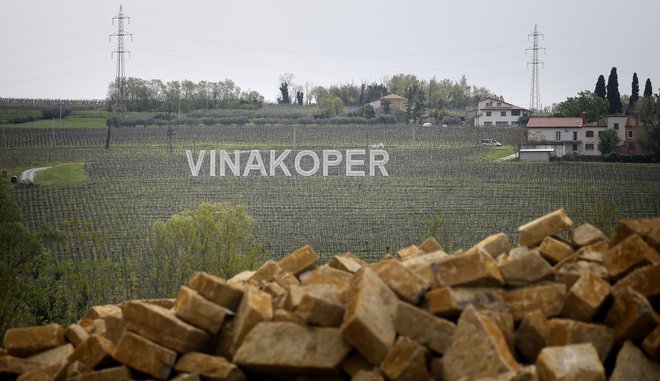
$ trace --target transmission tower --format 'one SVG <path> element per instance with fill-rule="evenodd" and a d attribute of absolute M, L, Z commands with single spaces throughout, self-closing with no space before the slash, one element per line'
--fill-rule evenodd
<path fill-rule="evenodd" d="M 544 35 L 538 31 L 536 23 L 534 32 L 529 34 L 527 38 L 532 40 L 533 44 L 531 48 L 527 48 L 526 52 L 532 50 L 532 61 L 527 63 L 527 65 L 532 67 L 532 74 L 530 96 L 529 109 L 533 111 L 541 111 L 542 107 L 540 97 L 539 72 L 539 65 L 545 64 L 541 61 L 539 61 L 538 54 L 541 49 L 545 52 L 545 48 L 539 47 L 539 35 L 542 39 Z"/>
<path fill-rule="evenodd" d="M 124 54 L 128 53 L 130 58 L 130 51 L 125 49 L 124 42 L 124 36 L 133 36 L 133 35 L 124 31 L 124 20 L 127 20 L 130 25 L 130 18 L 123 13 L 122 4 L 120 7 L 118 15 L 113 17 L 112 21 L 114 26 L 115 20 L 117 20 L 117 33 L 110 34 L 110 41 L 113 36 L 117 38 L 117 49 L 112 52 L 111 55 L 116 54 L 117 56 L 117 60 L 115 86 L 115 102 L 114 107 L 115 111 L 121 115 L 124 115 L 127 109 L 126 100 L 126 95 L 125 64 Z M 111 127 L 109 124 L 107 135 L 105 148 L 108 149 L 110 144 Z"/>

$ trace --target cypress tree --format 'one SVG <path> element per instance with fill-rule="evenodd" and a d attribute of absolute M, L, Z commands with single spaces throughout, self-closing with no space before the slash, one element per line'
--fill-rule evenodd
<path fill-rule="evenodd" d="M 644 98 L 649 98 L 653 95 L 652 86 L 650 78 L 647 78 L 643 95 Z"/>
<path fill-rule="evenodd" d="M 636 73 L 633 73 L 632 86 L 631 91 L 631 95 L 629 99 L 629 103 L 627 111 L 627 114 L 631 114 L 633 106 L 635 102 L 639 99 L 639 84 L 638 77 Z"/>
<path fill-rule="evenodd" d="M 598 78 L 595 89 L 594 93 L 603 99 L 606 99 L 606 85 L 604 76 L 601 74 Z"/>
<path fill-rule="evenodd" d="M 622 105 L 618 85 L 618 78 L 617 71 L 616 67 L 613 67 L 609 76 L 607 86 L 607 99 L 609 103 L 609 113 L 614 114 L 621 113 L 623 108 Z"/>

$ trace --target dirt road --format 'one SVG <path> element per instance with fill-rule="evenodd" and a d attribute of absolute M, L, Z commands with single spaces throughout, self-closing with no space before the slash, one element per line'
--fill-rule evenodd
<path fill-rule="evenodd" d="M 23 171 L 21 175 L 20 176 L 20 181 L 23 182 L 30 182 L 34 183 L 34 178 L 37 172 L 51 168 L 52 167 L 42 167 L 40 168 L 34 168 Z"/>

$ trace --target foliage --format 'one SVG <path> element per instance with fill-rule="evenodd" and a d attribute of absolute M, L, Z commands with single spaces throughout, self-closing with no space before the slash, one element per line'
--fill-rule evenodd
<path fill-rule="evenodd" d="M 328 92 L 320 97 L 318 105 L 318 109 L 314 113 L 314 117 L 326 118 L 330 118 L 338 116 L 343 113 L 343 104 L 342 100 L 338 97 Z"/>
<path fill-rule="evenodd" d="M 646 82 L 645 83 L 645 87 L 643 95 L 644 98 L 651 98 L 653 94 L 652 86 L 650 78 L 647 78 Z"/>
<path fill-rule="evenodd" d="M 639 83 L 637 75 L 637 73 L 633 73 L 633 75 L 631 87 L 631 94 L 629 100 L 629 108 L 634 105 L 634 104 L 639 98 L 639 91 L 640 93 Z"/>
<path fill-rule="evenodd" d="M 599 138 L 598 149 L 601 153 L 601 154 L 606 155 L 611 153 L 621 144 L 621 140 L 619 136 L 617 131 L 613 129 L 606 129 L 599 134 Z"/>
<path fill-rule="evenodd" d="M 654 96 L 642 98 L 640 112 L 640 118 L 642 123 L 641 134 L 639 141 L 641 145 L 653 153 L 654 153 L 657 158 L 660 158 L 660 95 L 656 95 Z"/>
<path fill-rule="evenodd" d="M 60 118 L 65 118 L 70 115 L 71 115 L 72 111 L 70 108 L 66 107 L 62 108 L 56 106 L 52 107 L 44 108 L 41 110 L 42 118 L 49 120 L 55 118 L 55 119 Z"/>
<path fill-rule="evenodd" d="M 296 94 L 296 102 L 301 106 L 303 105 L 304 95 L 302 91 L 297 91 Z"/>
<path fill-rule="evenodd" d="M 599 76 L 595 87 L 594 94 L 601 98 L 605 100 L 607 99 L 607 92 L 605 80 L 604 76 L 601 74 Z"/>
<path fill-rule="evenodd" d="M 556 105 L 554 111 L 556 116 L 565 117 L 581 117 L 583 112 L 587 112 L 587 121 L 590 122 L 598 120 L 607 115 L 608 109 L 608 102 L 590 91 L 581 91 L 577 97 L 570 97 Z"/>
<path fill-rule="evenodd" d="M 38 173 L 35 179 L 35 183 L 42 185 L 71 185 L 80 184 L 89 181 L 89 177 L 85 171 L 82 163 L 64 163 L 52 167 Z"/>
<path fill-rule="evenodd" d="M 348 114 L 349 116 L 354 117 L 360 117 L 368 119 L 371 119 L 375 117 L 375 111 L 373 107 L 368 104 L 361 107 L 355 111 Z"/>
<path fill-rule="evenodd" d="M 289 93 L 289 88 L 288 90 L 289 84 L 286 82 L 282 82 L 279 88 L 281 95 L 282 96 L 277 98 L 277 102 L 280 104 L 291 104 L 291 101 Z"/>
<path fill-rule="evenodd" d="M 154 266 L 159 285 L 161 295 L 173 295 L 180 284 L 184 284 L 194 271 L 205 271 L 227 279 L 241 271 L 253 269 L 259 257 L 259 248 L 254 237 L 252 217 L 246 213 L 242 206 L 233 207 L 225 203 L 200 203 L 195 210 L 187 210 L 172 216 L 166 221 L 156 221 L 152 226 L 152 250 L 155 262 Z"/>
<path fill-rule="evenodd" d="M 609 114 L 614 114 L 621 113 L 623 110 L 620 93 L 619 90 L 617 70 L 616 67 L 613 67 L 608 78 L 607 87 L 607 99 L 609 103 Z"/>

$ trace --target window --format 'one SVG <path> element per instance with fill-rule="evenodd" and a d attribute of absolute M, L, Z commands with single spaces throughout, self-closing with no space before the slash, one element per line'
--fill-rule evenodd
<path fill-rule="evenodd" d="M 578 151 L 578 144 L 574 143 L 573 145 L 572 143 L 572 150 L 574 151 Z"/>
<path fill-rule="evenodd" d="M 512 110 L 511 113 L 512 116 L 520 116 L 521 113 L 520 110 Z"/>
<path fill-rule="evenodd" d="M 619 123 L 614 123 L 614 130 L 618 130 L 619 128 Z"/>
<path fill-rule="evenodd" d="M 555 140 L 557 141 L 561 141 L 561 131 L 556 131 L 555 136 Z"/>
<path fill-rule="evenodd" d="M 492 126 L 492 122 L 484 122 L 484 126 L 488 127 Z"/>
<path fill-rule="evenodd" d="M 578 133 L 579 132 L 575 131 L 573 133 L 573 140 L 576 141 L 578 140 Z"/>
<path fill-rule="evenodd" d="M 502 105 L 502 103 L 501 102 L 497 102 L 497 107 L 501 107 Z"/>
<path fill-rule="evenodd" d="M 497 121 L 496 124 L 496 126 L 508 126 L 508 122 L 504 121 Z"/>
<path fill-rule="evenodd" d="M 627 133 L 627 137 L 629 138 L 633 138 L 633 130 L 628 130 Z"/>
<path fill-rule="evenodd" d="M 492 106 L 492 102 L 487 102 L 486 105 L 486 107 L 491 107 Z"/>
<path fill-rule="evenodd" d="M 594 131 L 586 131 L 586 137 L 592 137 L 593 139 L 594 135 Z"/>
<path fill-rule="evenodd" d="M 588 150 L 593 151 L 594 149 L 594 144 L 585 144 L 585 150 Z"/>
<path fill-rule="evenodd" d="M 501 114 L 502 117 L 505 117 L 506 115 L 506 111 L 502 111 Z"/>
<path fill-rule="evenodd" d="M 603 133 L 603 131 L 598 131 L 598 137 L 601 137 Z"/>
<path fill-rule="evenodd" d="M 491 112 L 489 111 L 487 111 L 486 114 L 486 116 L 491 116 Z"/>

